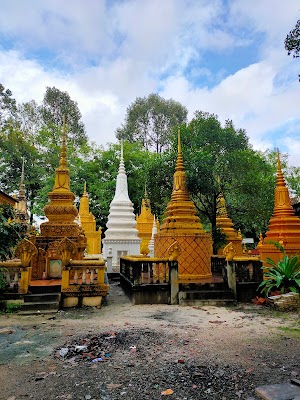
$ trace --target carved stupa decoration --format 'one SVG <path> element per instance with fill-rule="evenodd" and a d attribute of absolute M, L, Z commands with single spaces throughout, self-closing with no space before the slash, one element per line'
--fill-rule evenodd
<path fill-rule="evenodd" d="M 181 250 L 178 260 L 179 264 L 179 279 L 186 280 L 197 280 L 210 277 L 211 273 L 210 260 L 212 252 L 212 242 L 211 235 L 206 233 L 204 230 L 194 204 L 190 198 L 186 183 L 186 174 L 184 168 L 181 145 L 180 132 L 178 132 L 178 152 L 176 166 L 173 181 L 173 189 L 171 197 L 166 210 L 166 218 L 164 219 L 159 232 L 154 236 L 154 253 L 155 257 L 165 257 L 167 253 L 167 249 L 176 241 Z"/>
<path fill-rule="evenodd" d="M 144 249 L 148 247 L 152 235 L 153 221 L 154 216 L 151 211 L 151 207 L 150 202 L 146 189 L 145 190 L 144 196 L 142 200 L 141 210 L 140 214 L 136 216 L 137 223 L 136 227 L 138 230 L 138 235 L 142 240 L 140 246 L 141 254 L 144 254 Z M 159 223 L 160 222 L 156 221 L 157 231 L 159 230 Z"/>
<path fill-rule="evenodd" d="M 291 202 L 288 189 L 282 171 L 280 159 L 280 154 L 278 153 L 277 171 L 273 214 L 269 222 L 268 230 L 264 239 L 260 235 L 260 241 L 257 247 L 260 253 L 260 257 L 264 262 L 269 257 L 276 262 L 284 255 L 274 246 L 273 242 L 279 243 L 283 246 L 286 253 L 291 255 L 300 253 L 300 219 L 295 214 Z"/>
<path fill-rule="evenodd" d="M 218 254 L 222 256 L 224 247 L 229 243 L 232 242 L 235 253 L 238 257 L 243 255 L 242 241 L 242 237 L 240 231 L 236 231 L 233 226 L 233 223 L 227 212 L 226 202 L 224 197 L 222 193 L 220 193 L 217 200 L 217 210 L 216 225 L 226 236 L 226 241 L 225 245 L 218 249 Z"/>
<path fill-rule="evenodd" d="M 101 227 L 97 231 L 96 224 L 96 220 L 94 216 L 89 209 L 89 199 L 88 194 L 86 188 L 86 181 L 84 184 L 84 189 L 83 194 L 80 201 L 79 212 L 79 223 L 83 230 L 87 239 L 87 246 L 86 250 L 87 254 L 92 255 L 99 254 L 100 256 L 101 250 Z"/>

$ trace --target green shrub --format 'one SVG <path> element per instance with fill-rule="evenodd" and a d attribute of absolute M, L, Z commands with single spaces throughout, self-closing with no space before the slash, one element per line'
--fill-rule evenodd
<path fill-rule="evenodd" d="M 291 291 L 299 293 L 300 291 L 300 261 L 298 256 L 290 256 L 286 255 L 276 263 L 271 259 L 267 257 L 267 266 L 264 266 L 263 269 L 267 268 L 268 270 L 264 275 L 265 279 L 258 287 L 262 293 L 268 296 L 271 291 L 280 291 L 283 293 Z"/>

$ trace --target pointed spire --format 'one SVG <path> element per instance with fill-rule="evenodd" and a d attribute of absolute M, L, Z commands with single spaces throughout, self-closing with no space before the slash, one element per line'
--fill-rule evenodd
<path fill-rule="evenodd" d="M 56 168 L 55 173 L 55 181 L 53 189 L 53 191 L 59 191 L 63 189 L 63 190 L 70 191 L 70 174 L 69 169 L 67 166 L 67 148 L 66 143 L 67 137 L 65 119 L 63 116 L 62 142 L 60 164 L 58 168 Z"/>
<path fill-rule="evenodd" d="M 19 189 L 19 198 L 25 198 L 25 192 L 24 175 L 24 157 L 22 157 L 22 164 L 21 177 Z"/>
<path fill-rule="evenodd" d="M 67 156 L 66 139 L 67 135 L 66 131 L 65 116 L 63 116 L 63 121 L 62 138 L 62 144 L 61 153 L 60 166 L 62 167 L 66 167 L 67 165 L 67 161 L 66 154 Z"/>
<path fill-rule="evenodd" d="M 282 170 L 279 150 L 278 152 L 277 167 L 276 184 L 275 193 L 274 210 L 273 217 L 277 217 L 294 216 L 294 211 L 290 199 L 288 189 L 283 175 Z"/>
<path fill-rule="evenodd" d="M 176 165 L 175 171 L 184 171 L 183 159 L 182 155 L 181 144 L 180 130 L 178 130 L 178 153 Z"/>
<path fill-rule="evenodd" d="M 186 175 L 184 169 L 183 159 L 182 155 L 181 144 L 180 131 L 178 131 L 178 152 L 176 166 L 173 181 L 173 189 L 170 202 L 168 204 L 165 218 L 161 227 L 161 231 L 168 230 L 186 232 L 200 232 L 204 233 L 204 231 L 196 210 L 194 203 L 191 201 L 189 193 L 186 186 Z"/>
<path fill-rule="evenodd" d="M 86 180 L 84 183 L 84 189 L 83 196 L 87 197 L 86 186 Z"/>
<path fill-rule="evenodd" d="M 217 217 L 228 217 L 226 205 L 226 202 L 222 192 L 221 191 L 221 187 L 220 187 L 220 191 L 219 195 L 217 199 Z M 220 176 L 218 176 L 218 181 L 219 187 L 220 185 Z"/>

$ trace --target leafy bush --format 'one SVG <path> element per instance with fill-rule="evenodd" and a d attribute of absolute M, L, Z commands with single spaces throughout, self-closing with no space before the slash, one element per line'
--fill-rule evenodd
<path fill-rule="evenodd" d="M 268 296 L 271 291 L 279 290 L 283 293 L 290 291 L 300 293 L 300 261 L 298 256 L 291 256 L 285 255 L 283 259 L 279 260 L 276 264 L 271 258 L 267 258 L 267 266 L 262 269 L 268 268 L 268 271 L 264 273 L 265 279 L 259 286 L 260 292 Z"/>

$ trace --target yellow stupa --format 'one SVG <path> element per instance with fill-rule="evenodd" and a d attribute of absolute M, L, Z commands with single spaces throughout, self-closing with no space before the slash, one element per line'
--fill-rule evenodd
<path fill-rule="evenodd" d="M 242 237 L 239 231 L 238 232 L 234 230 L 232 220 L 228 216 L 225 199 L 222 193 L 218 196 L 217 203 L 217 210 L 216 225 L 226 236 L 226 244 L 222 248 L 218 249 L 218 254 L 223 256 L 223 250 L 226 245 L 231 242 L 233 245 L 234 251 L 236 256 L 242 256 L 243 254 L 242 241 Z"/>
<path fill-rule="evenodd" d="M 191 200 L 186 187 L 186 175 L 184 169 L 179 131 L 178 136 L 178 156 L 174 175 L 172 196 L 166 210 L 166 216 L 159 232 L 154 236 L 154 257 L 167 257 L 168 250 L 176 241 L 181 250 L 178 257 L 179 271 L 179 279 L 195 281 L 197 280 L 211 277 L 211 268 L 212 240 L 211 235 L 205 232 L 199 218 L 196 214 L 196 209 L 194 204 Z"/>
<path fill-rule="evenodd" d="M 96 221 L 94 215 L 90 212 L 89 207 L 89 200 L 88 195 L 86 189 L 86 181 L 84 184 L 84 191 L 82 197 L 80 201 L 79 212 L 79 222 L 84 232 L 87 239 L 87 246 L 86 251 L 88 255 L 101 255 L 101 228 L 96 229 Z"/>
<path fill-rule="evenodd" d="M 276 262 L 284 255 L 276 248 L 272 242 L 279 242 L 284 248 L 286 253 L 290 255 L 296 254 L 300 254 L 300 219 L 295 214 L 291 202 L 287 186 L 281 168 L 280 156 L 278 152 L 278 160 L 275 192 L 274 209 L 273 214 L 269 222 L 268 230 L 264 239 L 260 236 L 260 241 L 257 247 L 260 253 L 260 257 L 264 262 L 268 257 Z"/>
<path fill-rule="evenodd" d="M 51 202 L 44 207 L 44 212 L 49 221 L 43 223 L 40 227 L 42 236 L 58 237 L 71 236 L 77 236 L 80 234 L 81 230 L 79 226 L 75 221 L 78 211 L 74 203 L 75 197 L 74 193 L 70 191 L 70 172 L 67 165 L 66 150 L 66 130 L 64 125 L 63 129 L 61 155 L 59 167 L 55 169 L 55 182 L 52 191 L 48 193 L 48 197 Z"/>
<path fill-rule="evenodd" d="M 75 199 L 75 195 L 70 189 L 70 172 L 67 165 L 66 150 L 66 130 L 64 124 L 62 138 L 61 156 L 59 166 L 55 171 L 55 181 L 52 191 L 47 194 L 50 201 L 43 209 L 48 220 L 40 225 L 41 235 L 37 236 L 31 236 L 30 241 L 38 248 L 38 255 L 31 262 L 32 267 L 31 278 L 34 279 L 61 278 L 63 264 L 61 255 L 59 252 L 59 244 L 63 238 L 68 238 L 73 247 L 72 252 L 72 260 L 82 260 L 84 257 L 84 253 L 86 246 L 86 238 L 81 227 L 75 220 L 78 213 L 76 206 L 73 203 Z"/>
<path fill-rule="evenodd" d="M 151 212 L 151 208 L 150 201 L 147 194 L 146 189 L 144 196 L 142 200 L 141 210 L 140 214 L 136 216 L 137 223 L 136 227 L 138 230 L 138 236 L 143 240 L 140 244 L 140 250 L 141 254 L 148 254 L 149 250 L 148 247 L 152 234 L 153 222 L 154 216 Z M 156 222 L 157 230 L 159 231 L 159 221 Z"/>

